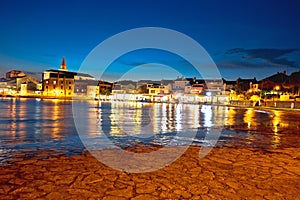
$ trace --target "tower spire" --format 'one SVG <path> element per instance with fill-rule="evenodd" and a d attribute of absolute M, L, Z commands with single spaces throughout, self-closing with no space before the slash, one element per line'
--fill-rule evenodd
<path fill-rule="evenodd" d="M 64 57 L 62 57 L 62 61 L 60 66 L 60 70 L 65 71 L 69 71 L 67 69 L 66 62 Z"/>

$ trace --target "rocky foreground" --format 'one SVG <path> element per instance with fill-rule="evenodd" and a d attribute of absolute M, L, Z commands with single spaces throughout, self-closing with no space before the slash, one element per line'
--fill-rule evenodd
<path fill-rule="evenodd" d="M 88 153 L 72 157 L 62 156 L 53 157 L 46 160 L 32 159 L 21 161 L 11 165 L 0 165 L 0 199 L 115 199 L 207 199 L 299 199 L 300 183 L 300 152 L 298 148 L 292 148 L 261 150 L 245 148 L 215 148 L 204 158 L 198 158 L 200 147 L 190 147 L 183 156 L 169 166 L 153 172 L 136 174 L 117 171 L 102 164 Z"/>

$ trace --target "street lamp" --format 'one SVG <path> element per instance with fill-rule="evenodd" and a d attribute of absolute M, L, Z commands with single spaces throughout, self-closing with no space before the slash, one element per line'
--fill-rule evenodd
<path fill-rule="evenodd" d="M 280 86 L 278 85 L 273 88 L 275 89 L 277 96 L 278 94 L 279 89 L 280 91 Z M 276 106 L 276 101 L 274 104 L 275 108 Z M 273 96 L 273 102 L 274 100 L 274 94 Z"/>

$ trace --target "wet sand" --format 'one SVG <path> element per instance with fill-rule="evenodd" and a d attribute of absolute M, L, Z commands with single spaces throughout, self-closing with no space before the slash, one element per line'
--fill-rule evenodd
<path fill-rule="evenodd" d="M 43 160 L 32 158 L 28 160 L 20 161 L 10 165 L 1 165 L 0 170 L 0 199 L 84 199 L 200 199 L 299 199 L 300 183 L 300 148 L 268 149 L 264 150 L 244 147 L 234 148 L 227 147 L 215 148 L 204 158 L 198 158 L 200 147 L 193 146 L 188 149 L 183 156 L 170 165 L 162 169 L 153 172 L 137 174 L 133 174 L 117 171 L 106 166 L 98 161 L 87 152 L 69 157 L 65 156 L 59 156 Z"/>

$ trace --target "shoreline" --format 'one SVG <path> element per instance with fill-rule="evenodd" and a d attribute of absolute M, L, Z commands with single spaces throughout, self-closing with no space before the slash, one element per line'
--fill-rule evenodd
<path fill-rule="evenodd" d="M 292 111 L 296 112 L 300 112 L 300 108 L 287 108 L 281 107 L 261 106 L 256 106 L 250 107 L 252 106 L 247 106 L 231 104 L 216 104 L 212 103 L 192 102 L 185 102 L 182 104 L 195 104 L 204 105 L 223 106 L 230 107 L 243 108 L 247 109 L 248 108 L 252 108 L 256 110 L 266 110 L 268 111 L 273 110 Z M 29 99 L 58 100 L 77 101 L 99 101 L 92 98 L 80 97 L 60 97 L 60 98 L 49 96 L 8 96 L 10 95 L 4 96 L 0 95 L 0 98 L 14 98 L 18 99 L 22 98 Z M 143 103 L 169 103 L 176 104 L 176 102 L 140 102 Z M 137 102 L 138 104 L 138 101 L 114 101 L 117 102 Z M 101 101 L 105 103 L 108 102 L 112 102 L 111 100 L 107 100 L 105 101 Z"/>
<path fill-rule="evenodd" d="M 298 108 L 287 108 L 273 107 L 259 106 L 251 107 L 243 106 L 228 104 L 229 105 L 224 105 L 230 107 L 242 108 L 246 109 L 248 108 L 252 108 L 256 110 L 262 110 L 266 111 L 275 110 L 290 111 L 300 112 L 300 109 Z"/>
<path fill-rule="evenodd" d="M 191 146 L 182 156 L 170 165 L 156 171 L 137 174 L 117 171 L 106 166 L 95 159 L 91 154 L 87 152 L 69 157 L 65 156 L 58 156 L 43 160 L 33 158 L 11 165 L 0 166 L 0 199 L 37 198 L 58 199 L 72 198 L 119 199 L 209 199 L 213 198 L 222 199 L 238 199 L 242 198 L 259 199 L 293 199 L 297 197 L 300 187 L 300 153 L 299 148 L 267 149 L 245 148 L 214 148 L 205 158 L 199 158 L 199 151 L 201 147 Z M 175 151 L 177 147 L 169 147 Z"/>

